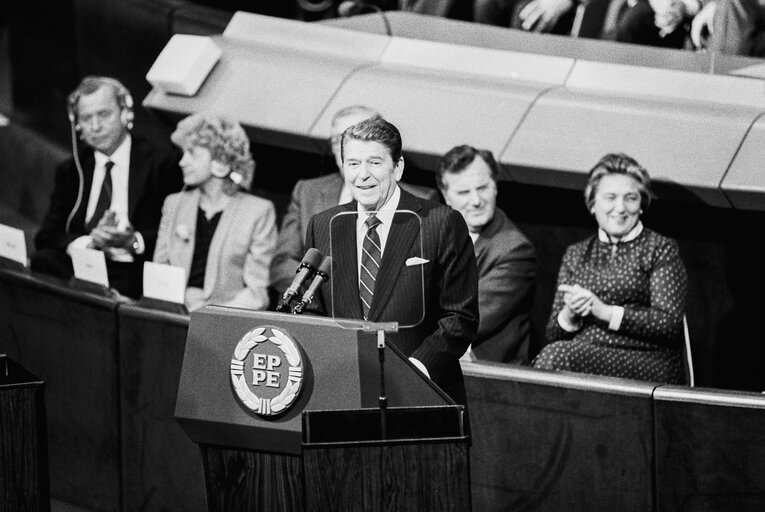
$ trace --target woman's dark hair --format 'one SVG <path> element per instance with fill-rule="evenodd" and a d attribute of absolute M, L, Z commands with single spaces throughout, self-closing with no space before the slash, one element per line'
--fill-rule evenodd
<path fill-rule="evenodd" d="M 651 180 L 649 175 L 645 168 L 640 165 L 636 160 L 623 153 L 611 153 L 602 157 L 598 163 L 591 169 L 588 175 L 588 180 L 584 192 L 585 203 L 589 211 L 592 209 L 600 180 L 607 175 L 620 174 L 628 176 L 632 178 L 638 183 L 641 200 L 641 210 L 646 211 L 650 205 L 652 196 L 651 187 Z"/>

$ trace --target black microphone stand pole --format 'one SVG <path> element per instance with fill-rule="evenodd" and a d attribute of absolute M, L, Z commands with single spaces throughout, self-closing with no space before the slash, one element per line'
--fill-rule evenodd
<path fill-rule="evenodd" d="M 377 340 L 378 356 L 380 367 L 380 391 L 378 400 L 380 411 L 380 425 L 381 439 L 383 440 L 387 439 L 387 420 L 386 416 L 387 410 L 387 399 L 385 389 L 385 373 L 384 369 L 385 353 L 385 331 L 381 329 L 377 331 Z"/>

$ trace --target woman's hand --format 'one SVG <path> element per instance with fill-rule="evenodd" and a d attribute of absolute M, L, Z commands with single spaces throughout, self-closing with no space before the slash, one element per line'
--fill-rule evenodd
<path fill-rule="evenodd" d="M 602 302 L 599 297 L 589 290 L 577 284 L 571 285 L 562 284 L 557 288 L 564 293 L 563 299 L 565 304 L 564 309 L 568 309 L 567 314 L 572 321 L 592 314 L 592 316 L 606 322 L 610 321 L 611 311 L 611 307 Z"/>
<path fill-rule="evenodd" d="M 561 284 L 557 290 L 564 292 L 563 300 L 566 308 L 568 308 L 572 314 L 578 317 L 583 317 L 589 315 L 592 308 L 594 295 L 588 290 L 576 284 L 572 285 Z"/>

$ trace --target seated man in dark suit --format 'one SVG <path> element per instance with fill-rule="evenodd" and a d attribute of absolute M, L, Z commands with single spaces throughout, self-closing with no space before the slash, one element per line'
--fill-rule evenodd
<path fill-rule="evenodd" d="M 478 268 L 478 281 L 480 322 L 477 335 L 465 357 L 521 364 L 528 362 L 530 337 L 530 312 L 534 295 L 536 261 L 534 248 L 530 242 L 507 217 L 503 211 L 496 208 L 498 166 L 491 152 L 464 145 L 453 148 L 442 157 L 438 172 L 438 184 L 447 204 L 461 213 L 465 220 L 473 240 Z"/>
<path fill-rule="evenodd" d="M 332 120 L 330 146 L 338 172 L 312 179 L 298 181 L 293 190 L 291 200 L 280 229 L 276 253 L 272 260 L 270 270 L 271 287 L 278 293 L 284 292 L 291 283 L 306 249 L 304 243 L 308 222 L 313 215 L 337 205 L 349 202 L 352 198 L 349 188 L 345 186 L 341 173 L 342 165 L 340 154 L 340 137 L 346 128 L 378 114 L 366 106 L 350 106 L 338 111 Z M 420 197 L 435 200 L 438 196 L 436 190 L 431 188 L 402 184 L 402 188 Z"/>
<path fill-rule="evenodd" d="M 110 285 L 125 295 L 140 297 L 143 261 L 152 257 L 164 199 L 169 193 L 181 190 L 182 180 L 177 160 L 170 151 L 162 151 L 141 138 L 130 135 L 133 122 L 133 101 L 127 89 L 118 81 L 107 77 L 86 77 L 69 96 L 67 106 L 72 128 L 79 133 L 82 144 L 75 148 L 73 158 L 62 163 L 56 170 L 55 183 L 49 207 L 35 240 L 36 253 L 31 258 L 31 270 L 66 278 L 73 274 L 71 251 L 75 248 L 90 248 L 102 250 L 106 256 Z"/>
<path fill-rule="evenodd" d="M 398 184 L 404 169 L 401 137 L 397 128 L 378 116 L 353 125 L 343 133 L 341 144 L 343 175 L 354 201 L 330 209 L 314 216 L 308 224 L 306 244 L 333 258 L 334 266 L 331 286 L 325 286 L 316 297 L 319 312 L 336 318 L 361 319 L 377 322 L 401 322 L 401 329 L 385 337 L 458 403 L 465 403 L 465 391 L 459 360 L 473 340 L 478 326 L 478 296 L 475 256 L 464 220 L 456 211 L 437 203 L 419 198 L 401 189 Z"/>

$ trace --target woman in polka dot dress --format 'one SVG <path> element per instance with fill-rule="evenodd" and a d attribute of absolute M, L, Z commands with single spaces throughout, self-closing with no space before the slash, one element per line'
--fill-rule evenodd
<path fill-rule="evenodd" d="M 590 171 L 585 193 L 586 204 L 600 226 L 596 235 L 568 247 L 559 272 L 557 292 L 546 333 L 548 340 L 554 341 L 543 349 L 532 364 L 538 368 L 571 371 L 669 383 L 681 383 L 685 380 L 682 359 L 683 320 L 687 290 L 687 276 L 675 241 L 643 227 L 639 217 L 651 202 L 650 179 L 646 170 L 633 159 L 623 154 L 608 154 Z"/>

